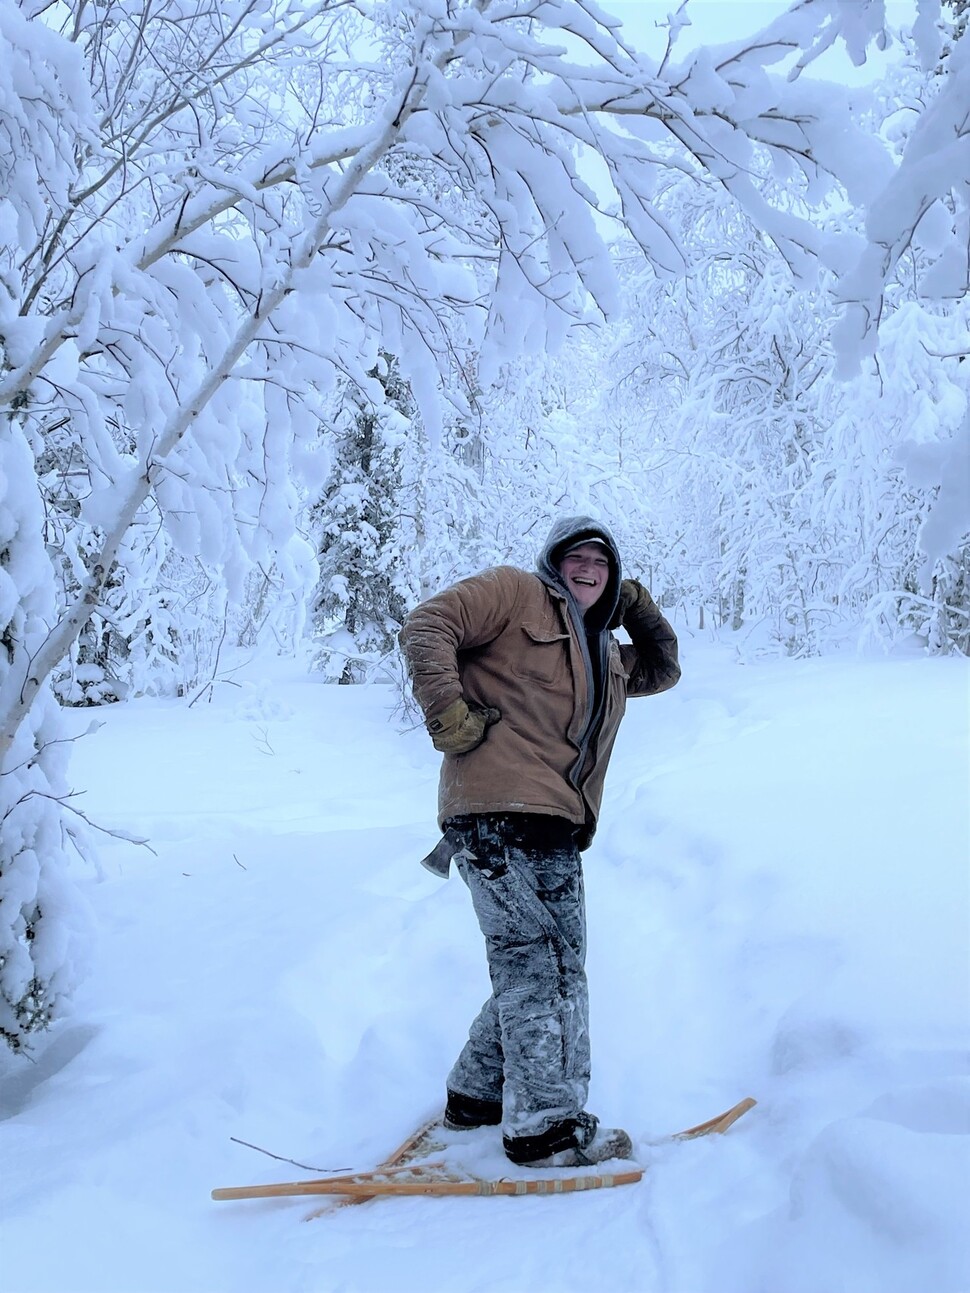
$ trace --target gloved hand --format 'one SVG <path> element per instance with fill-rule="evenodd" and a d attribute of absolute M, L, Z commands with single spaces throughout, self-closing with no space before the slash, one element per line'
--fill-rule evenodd
<path fill-rule="evenodd" d="M 466 753 L 478 746 L 484 738 L 487 728 L 499 720 L 501 716 L 499 709 L 474 705 L 469 706 L 463 699 L 458 699 L 436 718 L 427 723 L 435 749 L 446 754 L 461 754 Z"/>
<path fill-rule="evenodd" d="M 618 628 L 623 624 L 628 613 L 641 602 L 644 607 L 651 603 L 652 599 L 646 588 L 636 580 L 624 579 L 621 583 L 616 609 L 607 627 L 611 630 Z"/>

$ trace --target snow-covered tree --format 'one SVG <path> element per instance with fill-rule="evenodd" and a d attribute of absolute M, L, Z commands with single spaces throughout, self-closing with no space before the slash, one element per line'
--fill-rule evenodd
<path fill-rule="evenodd" d="M 393 358 L 384 354 L 369 376 L 381 386 L 381 399 L 376 405 L 348 383 L 333 426 L 336 439 L 333 469 L 311 514 L 317 538 L 319 581 L 311 609 L 319 651 L 319 665 L 327 678 L 346 684 L 363 680 L 396 646 L 396 637 L 415 593 L 402 574 L 401 545 L 395 541 L 403 502 L 400 491 L 402 450 L 416 411 Z"/>
<path fill-rule="evenodd" d="M 836 380 L 840 357 L 830 341 L 845 283 L 829 271 L 819 273 L 809 291 L 797 291 L 789 266 L 748 216 L 723 200 L 708 178 L 691 172 L 659 186 L 656 201 L 688 255 L 684 277 L 666 283 L 635 250 L 621 254 L 628 315 L 606 344 L 604 403 L 593 419 L 596 428 L 628 428 L 626 459 L 650 525 L 654 561 L 667 596 L 734 628 L 768 625 L 769 640 L 789 651 L 816 650 L 826 639 L 864 628 L 885 642 L 914 629 L 932 649 L 966 649 L 970 619 L 964 574 L 970 523 L 964 419 L 970 396 L 966 271 L 943 272 L 953 249 L 951 207 L 927 213 L 884 284 L 879 344 L 851 381 Z M 924 117 L 947 92 L 949 72 L 921 67 L 916 50 L 875 90 L 868 120 L 902 158 Z M 862 218 L 840 201 L 816 214 L 821 234 L 834 227 L 862 234 Z M 936 273 L 950 294 L 936 299 L 924 293 Z M 803 204 L 807 195 L 792 185 L 787 200 Z"/>

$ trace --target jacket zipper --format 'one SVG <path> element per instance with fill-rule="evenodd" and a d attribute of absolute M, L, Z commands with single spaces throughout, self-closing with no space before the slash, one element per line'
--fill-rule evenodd
<path fill-rule="evenodd" d="M 579 754 L 569 773 L 569 780 L 582 798 L 582 771 L 588 755 L 593 735 L 598 726 L 596 720 L 603 715 L 607 701 L 606 661 L 604 657 L 602 634 L 597 643 L 600 654 L 602 682 L 599 708 L 596 704 L 596 692 L 591 658 L 589 650 L 589 640 L 583 623 L 581 632 L 575 624 L 570 606 L 567 600 L 567 614 L 569 615 L 571 628 L 575 631 L 583 661 L 587 682 L 588 705 L 583 729 L 579 743 Z"/>

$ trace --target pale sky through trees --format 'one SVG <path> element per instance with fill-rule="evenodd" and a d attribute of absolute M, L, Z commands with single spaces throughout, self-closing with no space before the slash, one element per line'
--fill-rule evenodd
<path fill-rule="evenodd" d="M 716 45 L 742 38 L 762 28 L 791 7 L 793 0 L 688 0 L 686 8 L 690 23 L 680 34 L 675 57 L 679 60 L 692 48 L 702 45 Z M 666 39 L 666 15 L 677 13 L 678 5 L 674 0 L 604 0 L 603 8 L 623 21 L 625 35 L 642 51 L 661 57 Z M 850 83 L 863 83 L 872 79 L 882 61 L 877 51 L 872 51 L 866 66 L 856 69 L 840 48 L 827 52 L 815 66 L 815 75 Z M 912 23 L 916 15 L 916 0 L 886 0 L 886 16 L 891 27 Z"/>

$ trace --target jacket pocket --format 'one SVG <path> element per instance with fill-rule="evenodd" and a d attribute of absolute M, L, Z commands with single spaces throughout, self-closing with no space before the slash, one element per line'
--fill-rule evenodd
<path fill-rule="evenodd" d="M 628 691 L 628 675 L 617 646 L 610 650 L 608 665 L 608 689 L 606 711 L 600 741 L 613 739 L 625 711 Z"/>
<path fill-rule="evenodd" d="M 626 691 L 626 686 L 629 676 L 626 668 L 623 662 L 619 647 L 615 641 L 610 648 L 608 660 L 608 665 L 609 671 L 614 679 L 619 678 L 624 692 Z"/>
<path fill-rule="evenodd" d="M 516 676 L 551 687 L 564 678 L 567 668 L 567 650 L 570 634 L 557 630 L 523 625 L 523 636 L 520 649 L 511 665 L 511 670 Z"/>

